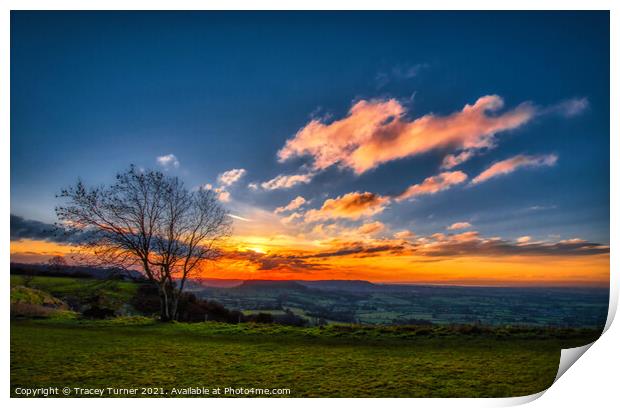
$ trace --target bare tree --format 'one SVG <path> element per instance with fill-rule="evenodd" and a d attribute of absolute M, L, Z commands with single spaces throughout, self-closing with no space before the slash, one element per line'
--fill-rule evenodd
<path fill-rule="evenodd" d="M 64 257 L 62 256 L 52 256 L 48 261 L 48 267 L 51 272 L 59 273 L 63 271 L 67 265 L 67 263 Z"/>
<path fill-rule="evenodd" d="M 186 282 L 199 269 L 202 263 L 216 259 L 220 254 L 218 250 L 219 244 L 231 233 L 231 220 L 212 190 L 188 190 L 178 178 L 168 176 L 156 171 L 141 171 L 132 166 L 126 171 L 118 174 L 114 183 L 108 186 L 88 188 L 80 181 L 74 186 L 61 191 L 59 197 L 67 201 L 66 205 L 57 207 L 55 212 L 64 227 L 79 231 L 86 254 L 95 258 L 99 263 L 119 267 L 139 267 L 150 281 L 159 288 L 162 321 L 174 320 L 177 316 L 178 303 Z"/>

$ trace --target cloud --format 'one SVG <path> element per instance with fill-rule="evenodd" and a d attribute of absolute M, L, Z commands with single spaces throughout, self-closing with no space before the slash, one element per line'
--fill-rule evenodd
<path fill-rule="evenodd" d="M 161 166 L 166 169 L 174 168 L 178 168 L 180 167 L 180 163 L 176 156 L 173 154 L 167 154 L 169 155 L 158 156 L 156 159 L 157 163 Z"/>
<path fill-rule="evenodd" d="M 241 168 L 242 169 L 233 169 L 226 171 L 222 173 L 218 176 L 218 182 L 223 186 L 230 186 L 236 182 L 246 174 L 246 170 Z"/>
<path fill-rule="evenodd" d="M 409 187 L 402 193 L 396 197 L 396 201 L 400 201 L 422 195 L 434 194 L 447 189 L 455 185 L 462 183 L 467 179 L 467 175 L 461 171 L 456 171 L 452 172 L 444 172 L 437 175 L 426 178 L 422 183 L 416 184 Z"/>
<path fill-rule="evenodd" d="M 556 154 L 550 154 L 548 155 L 537 155 L 533 156 L 523 155 L 518 155 L 508 159 L 494 163 L 472 180 L 472 184 L 477 184 L 498 176 L 511 173 L 520 168 L 524 167 L 528 168 L 546 166 L 554 166 L 558 158 Z"/>
<path fill-rule="evenodd" d="M 376 214 L 382 212 L 389 203 L 390 198 L 367 192 L 352 192 L 333 199 L 327 199 L 320 209 L 314 209 L 310 210 L 305 213 L 305 220 L 309 222 L 331 219 L 343 218 L 356 220 L 362 217 L 368 217 Z"/>
<path fill-rule="evenodd" d="M 384 230 L 386 226 L 382 223 L 378 221 L 373 221 L 375 222 L 371 222 L 365 223 L 358 228 L 356 232 L 359 234 L 364 235 L 372 235 L 380 232 Z"/>
<path fill-rule="evenodd" d="M 253 182 L 252 182 L 248 184 L 248 188 L 251 190 L 255 191 L 258 190 L 258 186 L 259 187 L 257 183 Z"/>
<path fill-rule="evenodd" d="M 589 107 L 589 99 L 585 98 L 574 98 L 566 100 L 542 110 L 541 114 L 557 113 L 565 117 L 572 117 L 580 114 L 584 111 Z"/>
<path fill-rule="evenodd" d="M 531 242 L 531 237 L 529 236 L 522 236 L 518 238 L 517 238 L 516 242 L 520 244 L 524 244 L 529 242 L 530 240 Z"/>
<path fill-rule="evenodd" d="M 324 239 L 327 239 L 329 243 L 338 242 L 346 238 L 349 239 L 360 239 L 367 241 L 371 236 L 379 233 L 385 230 L 386 226 L 382 223 L 378 221 L 367 221 L 357 227 L 350 228 L 337 223 L 325 224 L 316 224 L 312 229 L 312 233 Z"/>
<path fill-rule="evenodd" d="M 292 200 L 285 206 L 277 207 L 274 212 L 277 214 L 289 211 L 292 211 L 297 209 L 307 202 L 304 197 L 300 196 L 298 196 Z"/>
<path fill-rule="evenodd" d="M 304 256 L 303 259 L 322 258 L 328 258 L 344 256 L 366 257 L 377 256 L 382 253 L 399 254 L 403 252 L 407 247 L 401 243 L 395 243 L 388 240 L 375 240 L 371 242 L 345 242 L 339 243 L 339 249 L 311 254 Z"/>
<path fill-rule="evenodd" d="M 298 184 L 306 184 L 310 182 L 314 174 L 297 174 L 295 175 L 280 175 L 268 181 L 261 183 L 261 187 L 266 190 L 287 189 L 292 187 Z"/>
<path fill-rule="evenodd" d="M 403 80 L 410 79 L 415 77 L 419 74 L 421 70 L 428 67 L 428 64 L 420 63 L 413 65 L 399 65 L 392 68 L 391 70 L 379 72 L 376 76 L 377 87 L 380 88 L 386 85 L 393 80 Z"/>
<path fill-rule="evenodd" d="M 282 218 L 281 221 L 285 224 L 291 224 L 295 222 L 296 221 L 303 219 L 303 214 L 295 212 L 294 212 L 287 216 Z"/>
<path fill-rule="evenodd" d="M 609 246 L 594 243 L 579 239 L 566 240 L 555 242 L 541 242 L 531 243 L 525 240 L 510 241 L 499 238 L 482 238 L 476 230 L 453 235 L 435 234 L 413 243 L 412 252 L 420 255 L 444 257 L 467 256 L 474 254 L 478 256 L 499 256 L 522 255 L 557 256 L 567 255 L 572 256 L 579 256 L 603 254 L 609 253 Z"/>
<path fill-rule="evenodd" d="M 522 243 L 495 238 L 483 238 L 475 230 L 457 234 L 447 234 L 439 233 L 411 240 L 400 239 L 396 240 L 388 239 L 341 240 L 337 239 L 323 241 L 322 245 L 329 248 L 322 250 L 303 250 L 286 253 L 261 253 L 254 251 L 234 251 L 226 255 L 232 259 L 244 260 L 257 265 L 259 270 L 285 270 L 296 271 L 330 269 L 334 267 L 327 263 L 330 258 L 347 257 L 360 258 L 394 256 L 416 256 L 415 262 L 430 262 L 447 258 L 470 256 L 490 257 L 523 255 L 542 256 L 589 256 L 609 253 L 609 246 L 597 244 L 580 239 L 574 239 L 552 242 Z"/>
<path fill-rule="evenodd" d="M 450 169 L 457 166 L 471 158 L 475 153 L 474 149 L 470 150 L 466 150 L 461 152 L 457 154 L 450 154 L 444 157 L 441 166 L 442 169 Z"/>
<path fill-rule="evenodd" d="M 246 261 L 257 266 L 257 270 L 265 271 L 266 270 L 284 270 L 294 272 L 300 272 L 312 270 L 319 270 L 324 269 L 322 265 L 318 263 L 309 261 L 303 257 L 292 255 L 270 254 L 266 254 L 250 250 L 246 251 L 233 251 L 225 254 L 226 258 L 236 260 Z"/>
<path fill-rule="evenodd" d="M 396 99 L 380 100 L 362 100 L 355 103 L 346 117 L 327 124 L 318 119 L 314 119 L 297 132 L 278 153 L 279 161 L 285 161 L 295 157 L 308 155 L 312 157 L 314 170 L 322 170 L 334 165 L 352 169 L 357 174 L 363 173 L 383 163 L 416 155 L 440 148 L 449 148 L 457 150 L 479 149 L 493 146 L 495 134 L 522 126 L 534 117 L 535 109 L 531 104 L 525 103 L 503 113 L 496 113 L 504 107 L 504 100 L 495 94 L 479 98 L 473 105 L 467 105 L 461 110 L 446 116 L 428 114 L 413 120 L 408 120 L 406 109 Z"/>
<path fill-rule="evenodd" d="M 215 192 L 216 196 L 220 201 L 225 202 L 230 202 L 231 198 L 231 194 L 222 187 L 215 187 L 209 183 L 207 183 L 203 185 L 200 188 L 204 190 L 211 190 Z"/>
<path fill-rule="evenodd" d="M 468 222 L 456 222 L 446 228 L 448 230 L 455 230 L 471 228 L 473 226 Z"/>
<path fill-rule="evenodd" d="M 88 240 L 92 235 L 86 231 L 70 231 L 58 226 L 34 220 L 29 220 L 11 213 L 10 218 L 10 241 L 17 241 L 25 239 L 49 241 L 51 242 L 71 244 L 79 244 Z"/>
<path fill-rule="evenodd" d="M 403 230 L 395 233 L 394 234 L 394 238 L 399 239 L 407 239 L 412 238 L 416 235 L 414 233 L 408 230 Z"/>
<path fill-rule="evenodd" d="M 227 214 L 229 217 L 234 219 L 246 222 L 251 222 L 253 221 L 247 218 L 232 214 Z"/>

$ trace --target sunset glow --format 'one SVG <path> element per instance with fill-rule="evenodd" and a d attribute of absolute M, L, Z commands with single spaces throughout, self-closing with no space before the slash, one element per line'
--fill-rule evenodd
<path fill-rule="evenodd" d="M 570 31 L 559 45 L 546 21 L 536 26 L 540 33 L 514 39 L 513 32 L 478 36 L 484 25 L 465 19 L 436 20 L 437 26 L 450 27 L 452 41 L 445 41 L 443 29 L 432 35 L 404 16 L 348 16 L 345 26 L 325 19 L 325 36 L 307 35 L 297 29 L 308 21 L 300 15 L 290 20 L 266 14 L 261 26 L 272 27 L 253 42 L 219 20 L 207 13 L 195 19 L 171 19 L 179 37 L 171 39 L 149 15 L 143 21 L 154 41 L 137 41 L 129 53 L 110 21 L 93 17 L 92 25 L 118 46 L 101 47 L 96 64 L 68 46 L 60 63 L 46 45 L 31 39 L 29 31 L 15 31 L 14 36 L 27 39 L 16 45 L 11 86 L 24 90 L 12 100 L 11 191 L 11 261 L 45 263 L 51 256 L 62 255 L 69 261 L 80 245 L 79 238 L 54 234 L 59 191 L 80 178 L 89 186 L 110 184 L 116 173 L 133 163 L 140 171 L 153 169 L 183 181 L 188 191 L 212 191 L 232 222 L 232 235 L 217 243 L 222 257 L 201 267 L 200 277 L 240 279 L 358 279 L 380 282 L 474 285 L 607 285 L 609 280 L 609 104 L 606 49 L 594 29 L 589 39 Z M 534 42 L 540 49 L 553 66 L 543 72 L 530 50 Z M 84 38 L 64 37 L 57 42 L 83 50 L 94 46 Z M 76 66 L 85 67 L 74 78 L 56 77 Z M 35 17 L 27 15 L 21 27 L 40 27 Z M 28 68 L 41 67 L 41 79 L 34 84 Z M 506 23 L 521 33 L 521 22 L 507 18 Z M 164 56 L 155 43 L 171 51 Z M 113 62 L 123 60 L 122 71 Z"/>

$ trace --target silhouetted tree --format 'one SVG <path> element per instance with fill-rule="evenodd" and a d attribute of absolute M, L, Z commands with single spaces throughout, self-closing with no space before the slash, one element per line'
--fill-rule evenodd
<path fill-rule="evenodd" d="M 67 263 L 64 257 L 62 256 L 52 256 L 48 261 L 48 269 L 52 272 L 56 273 L 60 273 L 63 272 L 67 265 Z"/>
<path fill-rule="evenodd" d="M 80 232 L 86 254 L 92 254 L 100 263 L 122 267 L 137 267 L 142 269 L 146 277 L 157 286 L 160 299 L 160 315 L 162 322 L 176 319 L 179 300 L 187 279 L 198 270 L 204 262 L 216 259 L 219 255 L 218 244 L 231 233 L 231 220 L 212 190 L 188 190 L 177 177 L 166 176 L 158 171 L 141 171 L 132 166 L 126 171 L 118 174 L 112 185 L 89 188 L 80 180 L 75 186 L 62 190 L 59 197 L 67 201 L 66 205 L 57 207 L 56 213 L 63 226 Z"/>

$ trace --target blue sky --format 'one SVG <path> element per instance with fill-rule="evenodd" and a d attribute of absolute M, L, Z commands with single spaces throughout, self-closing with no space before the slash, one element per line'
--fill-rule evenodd
<path fill-rule="evenodd" d="M 484 236 L 511 239 L 529 235 L 534 240 L 579 238 L 602 244 L 609 244 L 609 15 L 605 12 L 575 12 L 353 13 L 210 13 L 12 12 L 11 21 L 11 212 L 27 219 L 54 222 L 55 193 L 80 178 L 90 183 L 104 183 L 131 163 L 181 176 L 189 186 L 218 185 L 218 175 L 232 169 L 245 169 L 243 176 L 225 189 L 231 195 L 226 204 L 234 214 L 249 218 L 255 208 L 270 212 L 300 195 L 307 199 L 306 209 L 320 209 L 326 199 L 364 191 L 391 198 L 439 173 L 444 156 L 459 152 L 444 147 L 384 162 L 358 174 L 341 162 L 317 171 L 313 154 L 300 154 L 279 162 L 278 151 L 313 119 L 326 125 L 344 118 L 358 101 L 396 101 L 404 110 L 402 121 L 412 121 L 425 115 L 444 117 L 459 112 L 485 95 L 499 95 L 505 107 L 487 114 L 496 117 L 525 104 L 536 112 L 523 124 L 496 133 L 491 147 L 473 151 L 472 157 L 451 170 L 467 173 L 468 181 L 442 191 L 395 203 L 372 217 L 392 231 L 409 228 L 419 235 L 432 234 L 456 222 L 469 222 Z M 470 181 L 494 164 L 517 156 L 557 158 L 552 163 L 528 165 L 474 185 Z M 259 185 L 277 176 L 313 173 L 310 182 L 269 191 Z M 174 154 L 180 165 L 160 166 L 156 157 Z M 355 219 L 342 221 L 353 227 Z"/>

